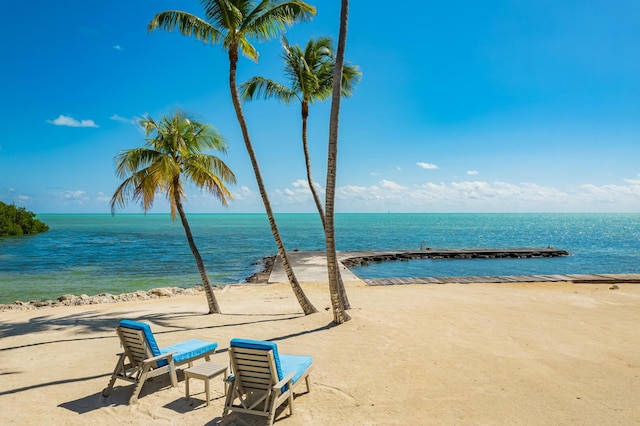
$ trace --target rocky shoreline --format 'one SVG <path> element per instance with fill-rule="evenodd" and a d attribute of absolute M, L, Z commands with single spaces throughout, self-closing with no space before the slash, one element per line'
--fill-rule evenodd
<path fill-rule="evenodd" d="M 17 301 L 11 304 L 0 304 L 0 311 L 15 310 L 31 310 L 64 306 L 75 306 L 125 302 L 156 299 L 172 297 L 183 295 L 193 295 L 203 292 L 203 286 L 195 286 L 190 288 L 168 287 L 157 288 L 146 291 L 142 290 L 130 293 L 124 293 L 117 295 L 106 293 L 90 296 L 85 294 L 79 295 L 75 295 L 69 294 L 61 296 L 54 300 L 33 300 L 25 302 L 21 301 Z"/>

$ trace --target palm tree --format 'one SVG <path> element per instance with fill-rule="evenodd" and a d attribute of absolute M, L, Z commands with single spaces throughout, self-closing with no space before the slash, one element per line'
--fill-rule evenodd
<path fill-rule="evenodd" d="M 251 0 L 200 0 L 204 9 L 206 20 L 187 12 L 173 10 L 158 13 L 148 25 L 149 32 L 158 29 L 170 31 L 177 29 L 184 35 L 191 36 L 205 43 L 221 43 L 227 51 L 229 60 L 229 85 L 233 104 L 255 175 L 260 194 L 264 204 L 269 223 L 280 257 L 294 293 L 305 314 L 315 313 L 317 310 L 306 296 L 291 267 L 275 219 L 264 184 L 241 105 L 236 80 L 239 52 L 257 62 L 258 52 L 250 42 L 249 37 L 260 41 L 274 38 L 289 25 L 302 20 L 309 19 L 315 14 L 315 8 L 301 1 L 285 1 L 263 0 L 257 6 Z"/>
<path fill-rule="evenodd" d="M 331 97 L 334 65 L 333 52 L 330 38 L 322 37 L 316 40 L 312 39 L 306 45 L 304 51 L 297 45 L 290 46 L 287 39 L 283 37 L 284 58 L 285 64 L 284 70 L 288 80 L 288 86 L 263 77 L 255 77 L 239 86 L 243 101 L 250 100 L 261 97 L 266 99 L 275 98 L 287 104 L 296 99 L 301 103 L 302 130 L 302 143 L 305 160 L 308 184 L 321 219 L 323 230 L 326 226 L 324 209 L 312 178 L 311 163 L 308 146 L 307 129 L 307 122 L 309 114 L 309 105 L 317 101 L 322 101 Z M 361 74 L 356 66 L 345 64 L 342 71 L 341 95 L 347 97 L 351 96 L 354 87 L 360 79 Z M 350 308 L 349 300 L 338 268 L 338 285 L 346 309 Z"/>
<path fill-rule="evenodd" d="M 346 44 L 349 4 L 348 0 L 341 0 L 340 25 L 338 44 L 335 62 L 330 115 L 326 195 L 325 205 L 326 209 L 326 222 L 325 235 L 329 285 L 334 323 L 341 324 L 351 319 L 347 313 L 340 289 L 338 278 L 339 271 L 337 257 L 335 241 L 334 214 L 335 194 L 337 167 L 338 139 L 339 113 L 340 109 L 342 69 L 344 62 Z"/>
<path fill-rule="evenodd" d="M 184 113 L 179 111 L 171 115 L 156 122 L 148 115 L 139 121 L 147 138 L 144 147 L 121 151 L 116 158 L 116 176 L 125 179 L 116 190 L 110 202 L 112 215 L 117 208 L 123 207 L 129 200 L 140 203 L 145 213 L 152 207 L 157 193 L 165 193 L 171 208 L 171 217 L 174 221 L 177 211 L 184 227 L 188 243 L 196 262 L 203 284 L 209 307 L 209 314 L 221 312 L 207 275 L 202 259 L 196 246 L 184 210 L 182 201 L 185 195 L 183 181 L 187 180 L 192 182 L 198 187 L 212 194 L 226 206 L 227 200 L 233 198 L 224 183 L 235 183 L 235 175 L 220 158 L 201 152 L 208 149 L 214 149 L 225 153 L 226 143 L 221 135 L 211 126 L 194 120 Z"/>
<path fill-rule="evenodd" d="M 316 40 L 312 39 L 306 45 L 304 51 L 297 45 L 290 46 L 287 39 L 283 37 L 284 58 L 285 64 L 284 70 L 288 80 L 288 86 L 263 77 L 255 77 L 240 85 L 241 96 L 244 101 L 251 100 L 261 97 L 265 99 L 274 98 L 288 104 L 294 99 L 299 101 L 301 105 L 302 129 L 302 143 L 306 166 L 307 180 L 324 229 L 325 224 L 324 209 L 317 192 L 312 178 L 311 163 L 308 146 L 307 125 L 310 104 L 328 99 L 331 95 L 334 63 L 333 58 L 333 51 L 330 38 L 322 37 Z M 354 85 L 360 80 L 361 74 L 357 67 L 346 63 L 343 69 L 342 88 L 342 96 L 348 97 L 352 95 Z"/>

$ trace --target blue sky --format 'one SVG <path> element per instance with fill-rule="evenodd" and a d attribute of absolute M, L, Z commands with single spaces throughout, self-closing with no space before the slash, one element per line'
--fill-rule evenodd
<path fill-rule="evenodd" d="M 342 102 L 336 206 L 339 212 L 640 212 L 640 5 L 639 1 L 505 0 L 432 2 L 415 0 L 402 3 L 407 13 L 399 14 L 399 3 L 387 12 L 388 1 L 351 1 L 347 59 L 360 67 L 364 75 L 353 97 Z M 207 46 L 176 33 L 146 32 L 147 24 L 158 11 L 179 9 L 202 14 L 197 0 L 174 0 L 93 2 L 69 0 L 62 2 L 7 2 L 3 7 L 0 83 L 0 201 L 22 205 L 37 213 L 109 212 L 108 202 L 120 181 L 115 177 L 113 160 L 118 151 L 143 145 L 143 136 L 133 123 L 135 118 L 147 113 L 156 118 L 180 108 L 215 126 L 227 139 L 230 151 L 222 157 L 236 174 L 238 182 L 231 189 L 236 199 L 226 209 L 209 196 L 190 187 L 186 206 L 187 212 L 263 212 L 262 205 L 228 93 L 228 59 L 220 46 Z M 315 212 L 306 183 L 300 136 L 299 108 L 268 100 L 245 104 L 245 112 L 264 178 L 275 212 Z M 309 136 L 314 178 L 323 190 L 325 184 L 329 102 L 311 107 Z M 286 34 L 290 42 L 304 45 L 310 37 L 338 36 L 338 1 L 315 1 L 318 12 L 313 21 L 292 27 Z M 279 40 L 258 44 L 259 64 L 243 58 L 239 64 L 238 82 L 259 75 L 282 81 Z M 160 196 L 152 212 L 167 212 L 167 204 Z M 140 212 L 139 206 L 133 204 L 124 211 Z"/>

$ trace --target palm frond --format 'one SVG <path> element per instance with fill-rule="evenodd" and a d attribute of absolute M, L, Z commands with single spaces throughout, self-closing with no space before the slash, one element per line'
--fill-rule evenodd
<path fill-rule="evenodd" d="M 149 178 L 149 169 L 145 168 L 134 173 L 128 178 L 124 180 L 122 184 L 118 187 L 111 200 L 110 204 L 112 214 L 118 209 L 123 207 L 129 201 L 136 202 L 140 202 L 143 211 L 146 212 L 152 207 L 156 190 L 153 180 Z"/>
<path fill-rule="evenodd" d="M 243 101 L 253 100 L 259 98 L 267 99 L 274 98 L 286 104 L 290 103 L 293 99 L 297 98 L 297 94 L 289 88 L 272 80 L 261 77 L 253 77 L 253 78 L 243 83 L 239 87 L 239 92 Z"/>
<path fill-rule="evenodd" d="M 332 42 L 330 38 L 326 37 L 321 37 L 317 39 L 311 39 L 305 47 L 303 56 L 304 56 L 306 62 L 312 66 L 315 64 L 319 64 L 323 62 L 327 59 L 332 59 L 333 55 Z"/>
<path fill-rule="evenodd" d="M 184 173 L 186 178 L 200 188 L 213 195 L 217 198 L 226 206 L 227 204 L 227 199 L 232 199 L 230 191 L 226 188 L 225 183 L 236 183 L 235 175 L 222 160 L 215 156 L 202 154 L 191 156 L 185 163 Z"/>
<path fill-rule="evenodd" d="M 213 126 L 207 125 L 200 128 L 198 133 L 194 135 L 194 140 L 198 141 L 196 145 L 198 146 L 198 150 L 194 150 L 189 154 L 194 154 L 199 153 L 206 149 L 211 149 L 219 151 L 222 153 L 227 153 L 227 143 L 225 138 Z"/>
<path fill-rule="evenodd" d="M 111 199 L 110 204 L 111 213 L 114 214 L 117 209 L 123 208 L 132 197 L 133 192 L 135 188 L 135 184 L 133 176 L 126 179 L 119 185 Z"/>
<path fill-rule="evenodd" d="M 146 148 L 135 148 L 121 152 L 115 157 L 116 169 L 116 175 L 121 178 L 122 178 L 129 174 L 137 171 L 148 166 L 156 161 L 163 155 L 158 151 Z"/>
<path fill-rule="evenodd" d="M 243 23 L 239 31 L 247 37 L 251 37 L 260 40 L 268 40 L 274 38 L 289 26 L 297 22 L 311 20 L 316 12 L 315 7 L 301 1 L 288 1 L 277 3 L 269 2 L 265 0 L 255 9 L 260 8 L 259 13 L 251 13 Z M 269 3 L 268 5 L 263 3 Z"/>
<path fill-rule="evenodd" d="M 250 1 L 244 0 L 234 2 L 227 0 L 201 0 L 201 3 L 205 11 L 205 15 L 210 23 L 220 30 L 225 30 L 227 33 L 226 38 L 235 37 L 234 35 L 238 30 L 244 18 L 243 10 L 246 6 L 241 3 L 251 3 Z M 237 3 L 242 7 L 238 9 L 238 5 L 233 3 Z"/>
<path fill-rule="evenodd" d="M 257 63 L 259 54 L 256 48 L 244 37 L 240 37 L 237 41 L 242 54 Z"/>
<path fill-rule="evenodd" d="M 147 26 L 149 32 L 159 29 L 172 32 L 176 29 L 183 35 L 189 36 L 205 43 L 217 43 L 224 39 L 224 35 L 214 26 L 210 24 L 206 21 L 190 13 L 176 10 L 171 10 L 158 13 Z"/>
<path fill-rule="evenodd" d="M 345 63 L 343 67 L 342 78 L 341 92 L 343 97 L 348 97 L 352 96 L 355 85 L 361 81 L 362 74 L 360 71 L 358 66 L 351 65 L 350 63 Z"/>

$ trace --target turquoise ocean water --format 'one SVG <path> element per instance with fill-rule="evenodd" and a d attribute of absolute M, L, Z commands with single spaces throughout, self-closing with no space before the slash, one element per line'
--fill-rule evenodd
<path fill-rule="evenodd" d="M 640 214 L 337 214 L 336 219 L 337 250 L 416 250 L 422 247 L 443 248 L 493 248 L 552 247 L 569 251 L 573 256 L 563 258 L 531 259 L 418 260 L 406 262 L 391 262 L 354 268 L 354 272 L 362 278 L 575 273 L 640 273 Z M 37 215 L 52 228 L 48 233 L 28 237 L 0 239 L 0 303 L 10 303 L 16 300 L 49 299 L 65 294 L 95 294 L 106 292 L 116 294 L 165 286 L 187 287 L 199 284 L 199 276 L 179 220 L 173 223 L 167 215 L 120 214 L 113 217 L 107 214 Z M 192 214 L 188 218 L 212 282 L 218 284 L 239 283 L 261 268 L 260 259 L 275 254 L 276 249 L 264 214 Z M 320 222 L 316 214 L 279 214 L 277 219 L 287 250 L 324 250 L 324 240 Z"/>

